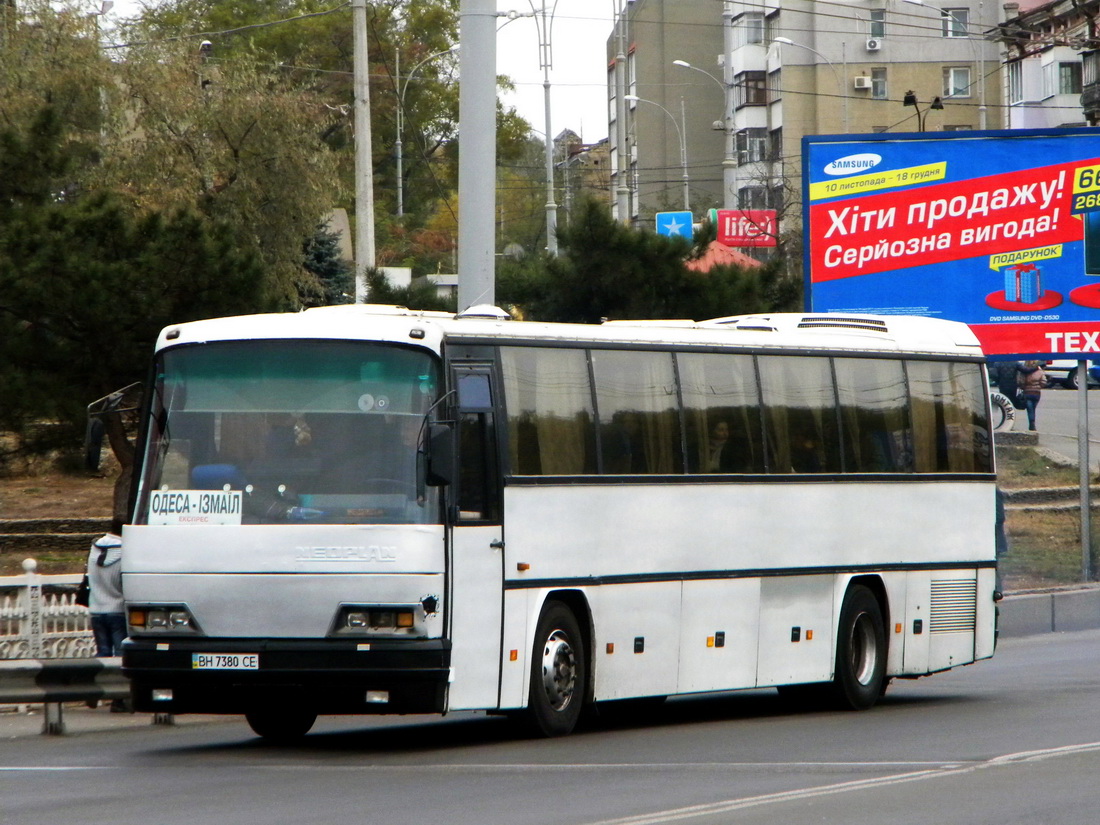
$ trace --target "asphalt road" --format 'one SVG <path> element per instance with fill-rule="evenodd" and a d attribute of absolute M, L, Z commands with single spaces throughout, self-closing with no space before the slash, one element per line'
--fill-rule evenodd
<path fill-rule="evenodd" d="M 1039 442 L 1041 446 L 1067 458 L 1076 463 L 1078 459 L 1078 407 L 1079 391 L 1050 388 L 1043 391 L 1036 415 Z M 1091 389 L 1088 393 L 1088 433 L 1090 448 L 1089 466 L 1095 471 L 1100 467 L 1100 389 Z M 1026 412 L 1020 409 L 1016 414 L 1014 430 L 1023 431 L 1027 429 Z"/>
<path fill-rule="evenodd" d="M 279 748 L 262 743 L 238 719 L 170 728 L 146 725 L 61 737 L 28 736 L 0 741 L 0 822 L 4 825 L 178 825 L 201 823 L 368 823 L 382 825 L 636 825 L 664 823 L 910 823 L 1072 825 L 1096 821 L 1096 778 L 1100 773 L 1100 667 L 1100 630 L 1005 640 L 994 660 L 916 681 L 894 683 L 878 707 L 866 713 L 793 710 L 769 690 L 670 701 L 641 724 L 596 724 L 563 740 L 525 740 L 505 720 L 464 713 L 443 719 L 323 719 L 300 746 Z"/>

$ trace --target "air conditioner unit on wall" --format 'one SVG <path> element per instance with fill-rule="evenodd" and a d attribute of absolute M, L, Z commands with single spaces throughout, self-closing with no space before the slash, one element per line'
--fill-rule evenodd
<path fill-rule="evenodd" d="M 853 79 L 855 89 L 872 89 L 872 79 L 868 76 L 855 76 Z"/>
<path fill-rule="evenodd" d="M 866 42 L 866 51 L 876 51 L 880 50 L 882 44 L 880 39 L 876 38 L 869 38 Z"/>

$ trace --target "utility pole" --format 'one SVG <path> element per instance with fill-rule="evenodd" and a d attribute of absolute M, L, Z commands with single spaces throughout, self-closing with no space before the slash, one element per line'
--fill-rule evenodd
<path fill-rule="evenodd" d="M 627 140 L 626 114 L 627 110 L 625 99 L 626 89 L 626 57 L 625 36 L 626 14 L 625 8 L 621 4 L 616 12 L 617 16 L 616 22 L 617 50 L 615 61 L 616 107 L 617 179 L 616 194 L 617 214 L 620 222 L 627 225 L 631 223 L 632 216 L 630 210 L 630 191 L 628 183 L 629 165 L 629 155 L 626 144 Z"/>
<path fill-rule="evenodd" d="M 354 97 L 355 157 L 355 224 L 355 303 L 363 303 L 366 299 L 366 274 L 368 269 L 373 269 L 376 261 L 370 103 L 369 94 L 366 0 L 352 0 Z"/>
<path fill-rule="evenodd" d="M 496 145 L 496 12 L 494 0 L 460 0 L 460 29 L 459 190 L 458 307 L 461 312 L 475 304 L 495 304 L 495 227 Z"/>

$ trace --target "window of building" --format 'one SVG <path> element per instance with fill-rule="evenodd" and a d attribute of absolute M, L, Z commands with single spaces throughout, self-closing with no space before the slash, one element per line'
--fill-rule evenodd
<path fill-rule="evenodd" d="M 781 182 L 770 187 L 768 195 L 769 201 L 769 208 L 781 214 L 784 208 L 785 202 L 785 190 L 784 186 Z"/>
<path fill-rule="evenodd" d="M 944 69 L 944 89 L 943 93 L 945 97 L 970 97 L 971 67 L 949 67 Z"/>
<path fill-rule="evenodd" d="M 967 124 L 960 124 L 952 125 L 944 125 L 942 131 L 966 131 L 973 130 L 974 126 Z"/>
<path fill-rule="evenodd" d="M 1100 80 L 1100 51 L 1092 51 L 1083 53 L 1082 58 L 1082 80 L 1083 86 L 1089 86 L 1097 84 Z"/>
<path fill-rule="evenodd" d="M 762 209 L 767 208 L 767 187 L 754 185 L 752 186 L 745 186 L 738 189 L 738 208 L 743 209 Z"/>
<path fill-rule="evenodd" d="M 765 22 L 765 42 L 771 43 L 781 34 L 780 25 L 780 15 L 778 9 L 766 15 Z"/>
<path fill-rule="evenodd" d="M 889 131 L 890 126 L 880 125 L 872 126 L 872 133 L 883 133 Z"/>
<path fill-rule="evenodd" d="M 741 129 L 736 135 L 736 147 L 738 164 L 744 164 L 763 161 L 767 159 L 768 143 L 768 133 L 766 128 L 754 128 Z"/>
<path fill-rule="evenodd" d="M 942 36 L 952 38 L 968 36 L 969 22 L 969 8 L 944 8 L 941 12 Z"/>
<path fill-rule="evenodd" d="M 735 75 L 735 107 L 754 106 L 766 105 L 767 101 L 766 75 L 765 71 L 745 71 Z"/>
<path fill-rule="evenodd" d="M 771 104 L 780 100 L 782 96 L 782 74 L 781 69 L 776 69 L 768 74 L 768 99 Z"/>
<path fill-rule="evenodd" d="M 771 130 L 769 134 L 769 147 L 768 151 L 769 160 L 774 161 L 778 161 L 782 160 L 783 154 L 783 142 L 782 127 Z"/>
<path fill-rule="evenodd" d="M 1076 61 L 1070 62 L 1051 63 L 1044 67 L 1044 97 L 1059 94 L 1080 94 L 1082 90 L 1082 64 Z"/>
<path fill-rule="evenodd" d="M 869 37 L 879 39 L 885 37 L 886 30 L 885 25 L 885 9 L 873 9 L 869 11 L 870 20 L 869 29 Z"/>
<path fill-rule="evenodd" d="M 880 68 L 874 68 L 871 70 L 872 88 L 872 98 L 877 99 L 888 99 L 887 76 L 887 70 L 884 66 Z"/>
<path fill-rule="evenodd" d="M 1007 64 L 1008 84 L 1008 103 L 1013 104 L 1022 102 L 1023 98 L 1023 64 L 1020 60 Z"/>
<path fill-rule="evenodd" d="M 759 44 L 764 42 L 765 19 L 763 12 L 753 12 L 743 14 L 735 18 L 733 22 L 736 46 L 739 47 L 751 44 Z"/>

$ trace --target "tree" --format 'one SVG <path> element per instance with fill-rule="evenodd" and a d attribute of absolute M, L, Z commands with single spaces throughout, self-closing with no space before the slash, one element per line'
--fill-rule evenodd
<path fill-rule="evenodd" d="M 317 306 L 353 303 L 355 295 L 355 273 L 350 261 L 340 256 L 339 236 L 322 224 L 304 246 L 304 266 L 317 280 L 319 291 L 313 300 L 302 301 L 307 305 Z"/>
<path fill-rule="evenodd" d="M 243 54 L 232 61 L 215 64 L 177 43 L 143 47 L 118 67 L 118 115 L 108 122 L 102 161 L 90 174 L 92 184 L 124 193 L 137 207 L 150 209 L 193 208 L 211 219 L 234 227 L 239 243 L 250 249 L 265 264 L 267 289 L 272 298 L 288 308 L 296 306 L 300 295 L 316 292 L 316 285 L 302 265 L 302 245 L 314 232 L 317 223 L 342 196 L 338 156 L 320 139 L 326 123 L 341 115 L 327 108 L 322 100 L 261 61 L 258 54 Z"/>
<path fill-rule="evenodd" d="M 536 320 L 594 323 L 602 319 L 656 319 L 687 318 L 699 320 L 727 315 L 798 309 L 799 285 L 788 277 L 780 261 L 760 268 L 719 267 L 707 273 L 690 272 L 683 264 L 692 254 L 692 243 L 682 238 L 669 238 L 627 228 L 611 219 L 605 204 L 589 199 L 582 202 L 569 226 L 559 231 L 561 257 L 551 259 L 540 257 L 501 266 L 497 292 L 501 302 L 518 305 L 525 317 Z"/>
<path fill-rule="evenodd" d="M 9 129 L 0 132 L 6 165 L 43 184 L 25 187 L 17 175 L 0 180 L 0 398 L 0 427 L 19 435 L 29 450 L 74 449 L 83 432 L 85 405 L 124 385 L 142 379 L 159 329 L 171 322 L 265 309 L 263 269 L 254 253 L 241 246 L 232 227 L 191 210 L 139 212 L 110 192 L 66 191 L 72 159 L 83 155 L 84 148 L 67 139 L 56 113 L 46 107 L 23 133 Z M 41 421 L 58 422 L 58 426 L 42 429 Z"/>

